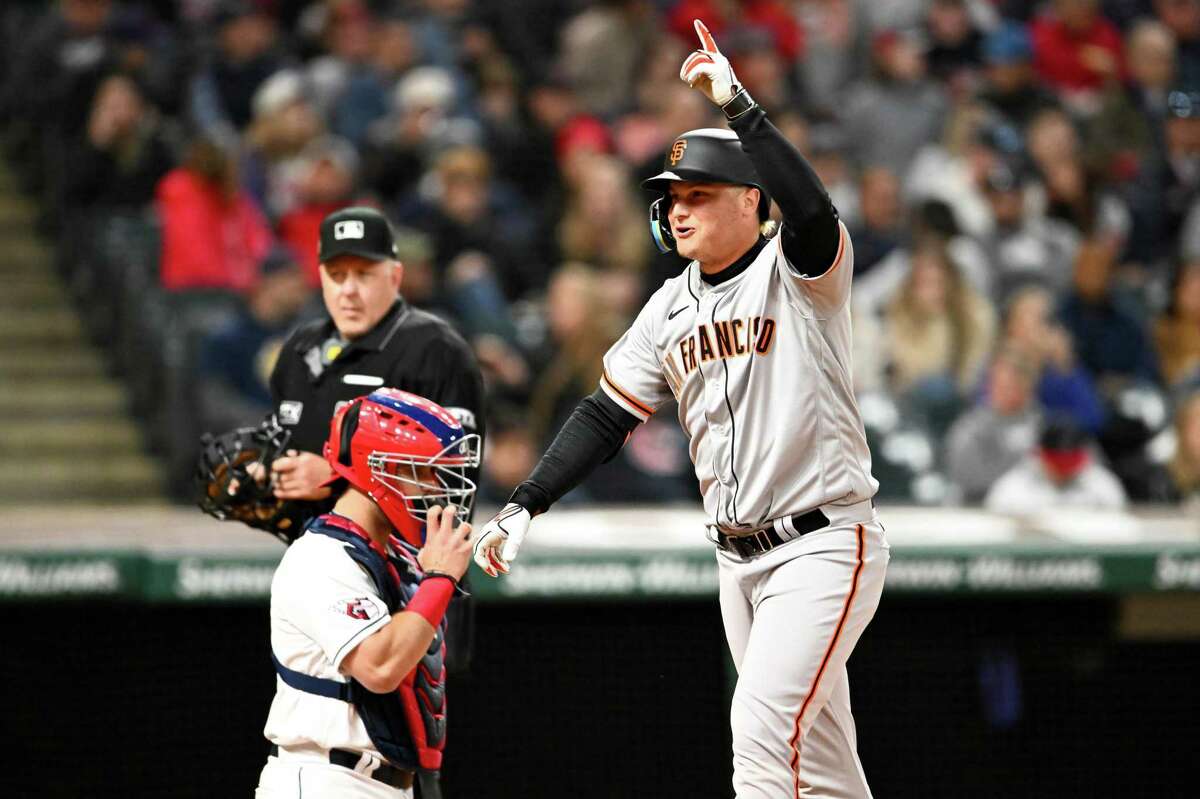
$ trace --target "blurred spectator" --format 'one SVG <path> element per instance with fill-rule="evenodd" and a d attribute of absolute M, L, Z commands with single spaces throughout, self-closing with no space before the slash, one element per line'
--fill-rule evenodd
<path fill-rule="evenodd" d="M 1106 84 L 1120 80 L 1123 70 L 1121 33 L 1100 13 L 1099 0 L 1053 0 L 1048 11 L 1038 16 L 1031 25 L 1035 70 L 1077 113 L 1090 114 L 1098 110 L 1099 92 Z"/>
<path fill-rule="evenodd" d="M 1071 118 L 1063 111 L 1049 110 L 1041 113 L 1031 122 L 1027 134 L 1028 149 L 1045 189 L 1045 213 L 1050 217 L 1063 220 L 1085 235 L 1095 234 L 1124 238 L 1129 234 L 1130 218 L 1128 210 L 1119 198 L 1104 188 L 1098 176 L 1088 171 L 1084 163 L 1079 133 Z"/>
<path fill-rule="evenodd" d="M 1006 122 L 1023 130 L 1040 111 L 1059 106 L 1056 98 L 1038 83 L 1032 66 L 1033 50 L 1028 31 L 1022 24 L 1006 20 L 987 36 L 982 45 L 985 67 L 983 84 L 978 96 L 981 101 L 1002 116 Z"/>
<path fill-rule="evenodd" d="M 1047 422 L 1040 435 L 1037 450 L 1004 474 L 987 493 L 984 504 L 989 511 L 1017 515 L 1035 513 L 1045 509 L 1070 507 L 1094 510 L 1118 510 L 1124 508 L 1127 502 L 1125 492 L 1115 475 L 1097 461 L 1087 433 L 1069 418 L 1054 418 Z"/>
<path fill-rule="evenodd" d="M 1093 172 L 1105 174 L 1112 180 L 1129 180 L 1160 156 L 1163 137 L 1163 124 L 1167 111 L 1167 98 L 1175 77 L 1175 42 L 1169 30 L 1159 22 L 1147 19 L 1138 22 L 1126 36 L 1129 78 L 1125 84 L 1112 84 L 1105 93 L 1099 114 L 1088 126 L 1086 161 Z"/>
<path fill-rule="evenodd" d="M 915 407 L 928 410 L 930 414 L 952 414 L 977 383 L 984 363 L 991 349 L 996 327 L 995 314 L 989 302 L 966 284 L 942 240 L 930 236 L 918 244 L 913 253 L 910 272 L 898 295 L 886 308 L 881 346 L 887 351 L 892 392 L 909 400 Z"/>
<path fill-rule="evenodd" d="M 640 300 L 640 276 L 649 259 L 650 240 L 646 233 L 646 215 L 639 197 L 635 196 L 628 168 L 613 156 L 592 155 L 580 164 L 577 176 L 573 179 L 558 233 L 562 260 L 588 263 L 607 273 L 605 280 L 607 290 L 621 292 L 615 307 L 635 311 Z"/>
<path fill-rule="evenodd" d="M 1061 293 L 1070 286 L 1073 266 L 1079 245 L 1079 236 L 1075 230 L 1060 220 L 1032 214 L 1026 211 L 1026 193 L 1027 177 L 1019 164 L 999 162 L 990 169 L 984 179 L 985 194 L 994 222 L 991 234 L 982 238 L 980 243 L 990 262 L 992 271 L 992 298 L 1002 304 L 1015 287 L 1033 280 Z"/>
<path fill-rule="evenodd" d="M 527 255 L 533 226 L 514 196 L 492 180 L 492 161 L 486 151 L 474 146 L 460 146 L 445 150 L 437 159 L 433 169 L 423 182 L 421 197 L 417 203 L 402 207 L 399 216 L 401 222 L 419 228 L 431 236 L 434 244 L 436 265 L 439 271 L 447 269 L 463 253 L 473 253 L 483 260 L 511 300 L 544 283 L 543 265 Z"/>
<path fill-rule="evenodd" d="M 851 89 L 845 97 L 843 113 L 844 127 L 851 139 L 852 157 L 862 165 L 885 166 L 897 175 L 905 174 L 913 158 L 924 143 L 936 139 L 942 130 L 947 107 L 947 99 L 939 87 L 927 78 L 924 56 L 913 34 L 889 30 L 876 36 L 872 46 L 874 73 L 871 78 Z"/>
<path fill-rule="evenodd" d="M 307 85 L 311 87 L 312 99 L 317 113 L 324 119 L 332 119 L 336 108 L 352 81 L 372 77 L 371 60 L 373 45 L 373 31 L 376 21 L 366 3 L 361 0 L 334 0 L 319 6 L 324 15 L 320 25 L 322 54 L 308 61 L 304 68 Z M 373 98 L 377 103 L 375 118 L 386 113 L 386 96 L 381 92 Z"/>
<path fill-rule="evenodd" d="M 854 0 L 813 0 L 796 4 L 795 13 L 805 32 L 805 48 L 795 70 L 797 82 L 801 85 L 808 111 L 817 116 L 833 116 L 839 111 L 845 98 L 845 88 L 862 78 L 870 59 L 870 30 L 865 20 L 867 9 Z"/>
<path fill-rule="evenodd" d="M 428 236 L 414 229 L 395 225 L 393 231 L 397 259 L 404 267 L 403 284 L 403 297 L 408 303 L 426 310 L 432 310 L 441 303 L 439 279 L 433 264 L 434 258 L 433 245 Z"/>
<path fill-rule="evenodd" d="M 248 292 L 237 316 L 210 334 L 201 344 L 197 360 L 197 387 L 204 430 L 227 430 L 238 426 L 255 424 L 273 408 L 268 381 L 281 345 L 301 310 L 315 295 L 302 270 L 286 251 L 277 250 L 262 261 L 260 278 Z"/>
<path fill-rule="evenodd" d="M 275 73 L 261 85 L 253 99 L 253 121 L 245 136 L 249 146 L 242 163 L 244 183 L 270 218 L 278 219 L 293 210 L 299 201 L 303 175 L 308 166 L 305 150 L 323 133 L 324 125 L 313 104 L 309 87 L 301 70 L 287 69 Z"/>
<path fill-rule="evenodd" d="M 171 291 L 205 288 L 245 291 L 257 281 L 258 265 L 272 247 L 272 233 L 266 220 L 249 196 L 238 187 L 236 166 L 228 150 L 212 138 L 199 135 L 188 146 L 182 165 L 167 174 L 157 187 L 157 209 L 162 229 L 161 285 Z"/>
<path fill-rule="evenodd" d="M 118 43 L 114 30 L 117 7 L 111 0 L 58 0 L 21 39 L 19 52 L 9 61 L 11 72 L 4 83 L 5 117 L 19 124 L 25 119 L 31 135 L 63 132 L 80 129 L 88 104 L 105 69 L 115 68 L 118 57 Z M 34 138 L 32 144 L 40 144 L 39 138 Z"/>
<path fill-rule="evenodd" d="M 1200 390 L 1193 393 L 1179 405 L 1175 418 L 1175 429 L 1176 445 L 1175 452 L 1167 467 L 1171 482 L 1172 499 L 1189 503 L 1194 507 L 1200 507 Z"/>
<path fill-rule="evenodd" d="M 926 19 L 926 28 L 929 38 L 929 44 L 926 56 L 931 76 L 947 86 L 952 96 L 961 96 L 971 89 L 977 72 L 982 65 L 981 52 L 982 36 L 976 29 L 968 11 L 968 0 L 931 0 Z"/>
<path fill-rule="evenodd" d="M 1192 261 L 1180 266 L 1176 272 L 1167 309 L 1154 321 L 1153 332 L 1155 345 L 1164 380 L 1169 387 L 1192 385 L 1200 386 L 1200 262 Z"/>
<path fill-rule="evenodd" d="M 984 181 L 996 163 L 1020 161 L 1022 145 L 1020 132 L 1006 122 L 998 121 L 994 112 L 979 103 L 965 102 L 955 107 L 949 116 L 942 139 L 925 145 L 918 153 L 905 179 L 904 190 L 906 203 L 912 205 L 927 200 L 937 200 L 947 205 L 954 216 L 955 225 L 968 235 L 979 237 L 990 233 L 994 223 L 984 195 Z"/>
<path fill-rule="evenodd" d="M 40 5 L 47 6 L 32 25 L 24 26 L 13 40 L 16 52 L 7 55 L 0 109 L 6 124 L 6 143 L 16 156 L 14 164 L 27 187 L 39 193 L 48 206 L 41 220 L 46 229 L 53 230 L 59 222 L 59 213 L 49 210 L 61 203 L 72 159 L 64 156 L 72 151 L 81 132 L 85 130 L 98 87 L 107 75 L 117 72 L 128 74 L 158 91 L 157 100 L 174 103 L 172 90 L 179 64 L 167 37 L 144 9 L 104 0 L 60 0 Z M 5 4 L 4 12 L 14 13 L 13 4 Z"/>
<path fill-rule="evenodd" d="M 1038 372 L 1036 394 L 1041 407 L 1050 413 L 1068 416 L 1090 433 L 1098 432 L 1104 422 L 1103 404 L 1088 373 L 1076 360 L 1070 335 L 1053 317 L 1055 300 L 1053 294 L 1041 284 L 1028 284 L 1011 293 L 1005 307 L 1002 347 L 1022 354 Z"/>
<path fill-rule="evenodd" d="M 537 145 L 528 135 L 522 107 L 519 77 L 508 61 L 497 57 L 482 65 L 478 74 L 479 88 L 478 100 L 482 141 L 487 149 L 495 156 L 498 177 L 518 187 L 522 179 L 529 179 L 524 173 L 529 162 L 537 157 L 531 150 Z M 539 192 L 522 192 L 524 203 L 540 201 Z"/>
<path fill-rule="evenodd" d="M 965 282 L 976 292 L 985 297 L 989 296 L 991 281 L 986 257 L 976 241 L 962 235 L 952 210 L 944 201 L 934 199 L 923 202 L 915 210 L 911 225 L 911 231 L 906 237 L 912 244 L 896 247 L 868 274 L 856 277 L 854 288 L 855 300 L 859 307 L 880 313 L 897 296 L 909 275 L 914 248 L 931 238 L 943 242 Z"/>
<path fill-rule="evenodd" d="M 544 447 L 574 409 L 580 398 L 591 392 L 598 383 L 603 369 L 602 356 L 621 334 L 620 320 L 604 302 L 601 277 L 592 269 L 579 263 L 569 263 L 556 270 L 550 279 L 546 299 L 546 314 L 551 352 L 544 360 L 547 364 L 534 388 L 529 410 L 532 430 L 540 447 Z"/>
<path fill-rule="evenodd" d="M 357 153 L 347 141 L 332 136 L 328 136 L 312 141 L 302 155 L 302 161 L 297 168 L 297 201 L 295 206 L 279 220 L 278 231 L 281 240 L 288 245 L 301 265 L 310 285 L 316 287 L 320 282 L 319 273 L 318 248 L 320 223 L 328 214 L 341 208 L 362 203 L 355 201 L 355 183 L 358 166 Z"/>
<path fill-rule="evenodd" d="M 907 242 L 908 230 L 900 194 L 900 183 L 897 175 L 884 166 L 864 168 L 859 185 L 859 224 L 850 231 L 855 250 L 855 277 L 860 278 L 865 275 L 895 248 Z"/>
<path fill-rule="evenodd" d="M 845 156 L 846 138 L 836 124 L 831 122 L 814 125 L 809 132 L 807 151 L 802 150 L 827 191 L 843 222 L 850 229 L 857 229 L 862 225 L 859 187 L 853 179 L 853 174 Z M 856 249 L 856 272 L 862 269 Z"/>
<path fill-rule="evenodd" d="M 1084 241 L 1077 254 L 1072 288 L 1062 301 L 1060 316 L 1079 349 L 1080 360 L 1089 371 L 1103 394 L 1111 398 L 1117 389 L 1136 381 L 1155 382 L 1158 372 L 1154 352 L 1149 338 L 1136 313 L 1128 310 L 1124 301 L 1112 289 L 1112 274 L 1117 254 L 1117 245 L 1108 240 L 1093 238 Z"/>
<path fill-rule="evenodd" d="M 1131 209 L 1133 221 L 1131 256 L 1142 262 L 1153 262 L 1170 256 L 1185 219 L 1200 195 L 1200 93 L 1174 90 L 1167 95 L 1167 118 L 1164 123 L 1164 153 L 1141 173 L 1131 195 Z M 1196 240 L 1195 232 L 1184 232 L 1184 241 Z"/>
<path fill-rule="evenodd" d="M 392 91 L 402 75 L 417 63 L 420 55 L 411 27 L 406 19 L 393 15 L 374 18 L 355 0 L 351 0 L 340 13 L 331 13 L 327 22 L 330 55 L 315 60 L 309 68 L 309 75 L 317 89 L 317 96 L 332 131 L 361 147 L 367 143 L 372 126 L 389 114 Z"/>
<path fill-rule="evenodd" d="M 478 125 L 473 121 L 457 115 L 455 109 L 458 103 L 457 91 L 452 74 L 438 67 L 424 66 L 412 69 L 401 78 L 392 92 L 389 114 L 370 127 L 365 182 L 386 201 L 394 204 L 411 198 L 421 177 L 443 148 L 475 144 L 480 136 Z"/>
<path fill-rule="evenodd" d="M 946 471 L 960 495 L 961 501 L 973 504 L 982 501 L 993 483 L 1014 466 L 1028 453 L 1036 439 L 1040 422 L 1040 413 L 1034 400 L 1034 388 L 1037 377 L 1035 367 L 1020 352 L 1003 350 L 993 359 L 986 384 L 986 393 L 983 403 L 968 411 L 955 422 L 947 434 L 945 445 L 945 459 Z"/>
<path fill-rule="evenodd" d="M 1154 15 L 1164 23 L 1174 36 L 1177 44 L 1177 66 L 1180 88 L 1185 91 L 1200 91 L 1200 0 L 1153 0 Z"/>
<path fill-rule="evenodd" d="M 976 103 L 962 103 L 950 113 L 943 140 L 929 143 L 920 149 L 904 181 L 904 198 L 910 206 L 924 201 L 935 200 L 944 203 L 950 208 L 957 227 L 972 236 L 980 237 L 990 233 L 992 220 L 983 192 L 985 177 L 990 169 L 1001 160 L 1014 158 L 1021 145 L 1019 131 L 1006 124 L 995 122 L 986 108 Z"/>
<path fill-rule="evenodd" d="M 69 163 L 66 173 L 64 200 L 68 207 L 89 210 L 120 208 L 140 208 L 153 201 L 156 184 L 174 164 L 174 157 L 157 111 L 147 103 L 137 83 L 127 75 L 113 74 L 101 83 L 93 101 L 84 138 L 67 152 Z"/>
<path fill-rule="evenodd" d="M 284 65 L 285 59 L 277 49 L 278 34 L 275 21 L 267 11 L 264 3 L 253 0 L 222 0 L 212 20 L 217 36 L 215 49 L 194 77 L 191 88 L 190 114 L 193 120 L 204 130 L 229 126 L 241 131 L 251 121 L 253 100 L 261 85 Z"/>
<path fill-rule="evenodd" d="M 653 6 L 648 0 L 613 0 L 588 7 L 568 21 L 560 32 L 560 68 L 587 112 L 602 118 L 610 118 L 627 107 L 631 87 L 637 83 L 637 71 L 644 51 L 655 45 L 661 37 Z"/>

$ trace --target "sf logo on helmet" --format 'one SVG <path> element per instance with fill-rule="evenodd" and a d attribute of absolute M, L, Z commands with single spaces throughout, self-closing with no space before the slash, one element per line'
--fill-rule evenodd
<path fill-rule="evenodd" d="M 678 139 L 673 145 L 669 157 L 670 165 L 675 166 L 682 158 L 687 146 L 687 141 L 683 139 Z"/>

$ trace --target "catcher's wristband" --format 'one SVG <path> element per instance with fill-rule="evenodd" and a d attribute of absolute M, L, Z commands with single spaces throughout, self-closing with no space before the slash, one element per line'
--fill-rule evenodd
<path fill-rule="evenodd" d="M 410 602 L 405 606 L 404 610 L 416 613 L 424 618 L 436 630 L 442 622 L 448 606 L 456 588 L 456 581 L 448 575 L 437 573 L 427 574 Z"/>
<path fill-rule="evenodd" d="M 734 96 L 721 107 L 727 120 L 733 121 L 757 105 L 751 96 L 745 89 L 738 86 Z"/>

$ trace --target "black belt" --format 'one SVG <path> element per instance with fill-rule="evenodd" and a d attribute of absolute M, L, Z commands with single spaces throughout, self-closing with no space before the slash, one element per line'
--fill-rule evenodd
<path fill-rule="evenodd" d="M 370 778 L 395 788 L 404 789 L 411 788 L 414 782 L 414 772 L 384 764 L 379 766 L 369 774 Z M 361 757 L 360 753 L 339 749 L 332 749 L 329 753 L 329 763 L 356 771 Z M 275 744 L 270 744 L 269 755 L 279 757 L 279 747 Z"/>
<path fill-rule="evenodd" d="M 769 551 L 775 547 L 806 534 L 830 525 L 828 517 L 818 508 L 791 517 L 790 522 L 796 532 L 795 536 L 782 537 L 773 526 L 748 534 L 738 536 L 717 532 L 716 543 L 721 549 L 738 554 L 744 559 Z"/>

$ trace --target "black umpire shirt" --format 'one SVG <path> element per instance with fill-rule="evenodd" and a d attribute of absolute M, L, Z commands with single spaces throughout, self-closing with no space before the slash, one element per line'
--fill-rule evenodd
<path fill-rule="evenodd" d="M 319 320 L 301 327 L 288 336 L 269 381 L 280 423 L 292 432 L 292 447 L 321 455 L 330 431 L 330 423 L 337 406 L 384 386 L 418 394 L 445 407 L 469 431 L 484 435 L 483 378 L 470 346 L 447 321 L 398 299 L 381 321 L 367 335 L 343 344 L 331 319 Z"/>

